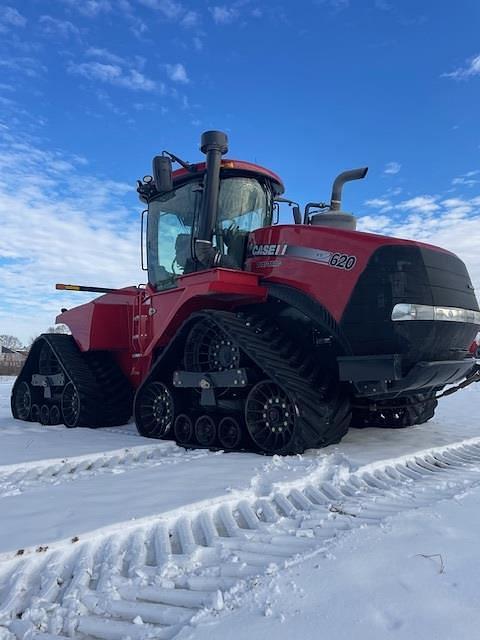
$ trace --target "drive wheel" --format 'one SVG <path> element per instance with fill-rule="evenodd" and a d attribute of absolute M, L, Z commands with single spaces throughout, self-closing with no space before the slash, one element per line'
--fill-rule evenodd
<path fill-rule="evenodd" d="M 175 439 L 178 444 L 185 445 L 192 442 L 194 433 L 194 429 L 192 421 L 190 417 L 185 414 L 179 414 L 175 420 L 174 427 L 174 431 Z"/>
<path fill-rule="evenodd" d="M 206 415 L 202 415 L 196 420 L 194 429 L 196 438 L 199 444 L 203 446 L 208 447 L 213 446 L 215 442 L 217 433 L 216 426 L 214 420 L 210 416 Z"/>
<path fill-rule="evenodd" d="M 17 387 L 14 392 L 12 401 L 14 418 L 26 421 L 30 420 L 32 404 L 32 395 L 30 387 L 26 381 L 22 381 Z"/>
<path fill-rule="evenodd" d="M 239 347 L 214 323 L 209 320 L 200 320 L 193 327 L 187 337 L 185 345 L 185 366 L 188 371 L 206 372 L 213 371 L 225 371 L 231 369 L 237 369 L 240 365 L 241 355 Z"/>
<path fill-rule="evenodd" d="M 69 381 L 64 388 L 61 399 L 61 410 L 64 424 L 69 428 L 73 428 L 78 426 L 80 414 L 80 399 L 77 391 L 73 383 Z"/>
<path fill-rule="evenodd" d="M 173 425 L 175 408 L 172 394 L 167 386 L 162 382 L 157 381 L 149 383 L 142 391 L 138 403 L 139 420 L 137 423 L 137 428 L 142 436 L 153 438 L 165 438 Z"/>
<path fill-rule="evenodd" d="M 218 438 L 221 446 L 225 449 L 235 449 L 239 447 L 243 436 L 242 428 L 238 421 L 231 417 L 224 417 L 220 422 L 218 428 Z"/>
<path fill-rule="evenodd" d="M 265 380 L 256 384 L 251 390 L 247 398 L 245 408 L 245 418 L 248 431 L 252 439 L 259 449 L 269 453 L 287 453 L 295 435 L 297 412 L 296 407 L 288 395 L 275 383 L 269 380 Z"/>

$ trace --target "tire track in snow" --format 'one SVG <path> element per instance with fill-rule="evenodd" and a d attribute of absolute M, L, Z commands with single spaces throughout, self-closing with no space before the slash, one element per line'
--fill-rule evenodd
<path fill-rule="evenodd" d="M 19 494 L 31 489 L 51 484 L 58 484 L 92 476 L 100 474 L 117 474 L 135 469 L 185 463 L 210 455 L 217 455 L 221 452 L 211 452 L 207 450 L 191 450 L 187 452 L 172 442 L 163 442 L 159 444 L 127 448 L 75 457 L 36 461 L 11 465 L 0 466 L 0 498 Z"/>
<path fill-rule="evenodd" d="M 117 639 L 173 638 L 187 625 L 196 625 L 226 605 L 237 606 L 243 589 L 249 589 L 249 580 L 276 567 L 281 568 L 328 549 L 339 535 L 361 526 L 376 525 L 403 511 L 431 505 L 437 501 L 455 496 L 480 484 L 480 437 L 466 441 L 364 466 L 336 482 L 312 481 L 313 476 L 280 485 L 270 495 L 258 497 L 253 491 L 221 500 L 207 507 L 191 505 L 188 515 L 159 518 L 104 534 L 99 533 L 76 545 L 62 545 L 45 553 L 0 563 L 0 624 L 16 638 L 46 640 L 55 637 Z"/>

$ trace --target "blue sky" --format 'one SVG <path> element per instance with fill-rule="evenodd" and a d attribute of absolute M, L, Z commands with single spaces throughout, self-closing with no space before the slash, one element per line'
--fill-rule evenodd
<path fill-rule="evenodd" d="M 55 281 L 79 281 L 86 284 L 124 285 L 144 279 L 138 268 L 140 208 L 133 189 L 135 179 L 150 171 L 151 156 L 166 148 L 190 160 L 199 159 L 198 140 L 203 129 L 224 129 L 230 137 L 230 156 L 255 161 L 281 174 L 287 186 L 287 195 L 302 202 L 328 198 L 333 177 L 343 169 L 367 164 L 371 170 L 366 180 L 346 187 L 345 208 L 359 215 L 361 229 L 431 241 L 458 252 L 468 264 L 475 282 L 480 287 L 480 149 L 479 117 L 480 85 L 479 3 L 473 0 L 450 2 L 381 0 L 218 1 L 158 0 L 27 0 L 0 5 L 0 333 L 15 333 L 25 340 L 52 324 L 57 308 L 81 301 L 52 291 Z"/>

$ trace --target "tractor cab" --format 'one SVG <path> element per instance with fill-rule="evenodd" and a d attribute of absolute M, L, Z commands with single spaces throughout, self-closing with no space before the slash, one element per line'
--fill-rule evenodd
<path fill-rule="evenodd" d="M 205 269 L 216 267 L 241 269 L 244 263 L 248 234 L 254 230 L 272 225 L 275 198 L 283 192 L 283 184 L 278 176 L 266 169 L 251 163 L 233 160 L 222 160 L 221 155 L 226 152 L 226 141 L 218 140 L 219 132 L 207 132 L 202 138 L 202 149 L 207 155 L 207 162 L 191 165 L 166 152 L 161 156 L 154 157 L 153 168 L 154 177 L 146 176 L 138 185 L 139 198 L 148 205 L 148 213 L 146 237 L 148 278 L 151 285 L 158 291 L 175 287 L 178 276 Z M 171 160 L 179 161 L 183 168 L 171 172 Z"/>

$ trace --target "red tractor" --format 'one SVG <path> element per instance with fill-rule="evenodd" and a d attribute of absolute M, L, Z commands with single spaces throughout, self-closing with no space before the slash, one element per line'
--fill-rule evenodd
<path fill-rule="evenodd" d="M 464 262 L 450 252 L 426 244 L 356 231 L 355 217 L 340 211 L 342 187 L 346 181 L 364 178 L 367 168 L 344 172 L 335 179 L 330 204 L 309 202 L 302 217 L 298 204 L 280 197 L 284 190 L 281 179 L 271 171 L 245 161 L 221 159 L 227 151 L 227 137 L 219 131 L 204 132 L 200 146 L 206 163 L 188 164 L 167 151 L 153 159 L 153 174 L 138 182 L 139 197 L 147 205 L 146 248 L 148 283 L 143 287 L 127 287 L 119 290 L 62 285 L 56 288 L 92 291 L 105 294 L 86 304 L 61 312 L 56 321 L 68 325 L 73 335 L 44 334 L 37 339 L 11 393 L 13 417 L 48 424 L 63 423 L 68 427 L 98 427 L 125 424 L 133 414 L 139 432 L 146 437 L 174 439 L 183 446 L 218 447 L 229 450 L 248 449 L 270 454 L 294 454 L 340 441 L 350 426 L 403 427 L 425 422 L 434 415 L 438 392 L 447 385 L 478 380 L 478 368 L 469 348 L 480 327 L 480 311 Z M 292 205 L 293 224 L 278 224 L 278 211 L 281 202 Z M 182 166 L 172 173 L 172 161 Z"/>

